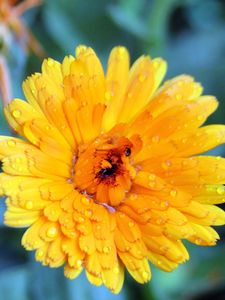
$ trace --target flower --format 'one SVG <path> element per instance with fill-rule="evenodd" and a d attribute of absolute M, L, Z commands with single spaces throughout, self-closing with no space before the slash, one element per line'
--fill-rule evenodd
<path fill-rule="evenodd" d="M 23 89 L 28 103 L 19 99 L 13 100 L 5 109 L 5 114 L 11 127 L 26 139 L 1 136 L 0 151 L 4 171 L 0 176 L 1 194 L 7 196 L 7 210 L 5 214 L 5 224 L 14 227 L 29 227 L 23 236 L 22 243 L 27 250 L 36 250 L 36 260 L 51 267 L 58 267 L 64 265 L 65 276 L 74 279 L 85 268 L 87 279 L 95 285 L 103 284 L 113 292 L 118 294 L 123 284 L 125 267 L 135 280 L 141 283 L 149 282 L 151 276 L 149 261 L 164 271 L 171 271 L 190 257 L 182 241 L 187 240 L 198 245 L 207 246 L 215 245 L 218 235 L 211 226 L 223 225 L 225 221 L 225 212 L 214 205 L 225 202 L 225 158 L 197 155 L 225 142 L 225 125 L 213 125 L 201 126 L 209 115 L 217 108 L 218 103 L 213 96 L 201 96 L 202 87 L 189 76 L 182 75 L 168 81 L 158 89 L 166 70 L 166 62 L 159 58 L 152 59 L 148 56 L 142 56 L 129 69 L 129 55 L 125 47 L 115 47 L 109 57 L 106 75 L 98 58 L 92 49 L 84 46 L 79 46 L 76 50 L 76 57 L 68 56 L 60 63 L 52 59 L 44 60 L 41 73 L 35 73 L 24 82 Z"/>
<path fill-rule="evenodd" d="M 42 58 L 44 57 L 45 53 L 42 47 L 32 33 L 28 27 L 24 22 L 21 17 L 23 13 L 27 11 L 28 9 L 32 8 L 41 4 L 41 0 L 24 0 L 18 3 L 18 0 L 1 0 L 0 7 L 0 35 L 3 40 L 1 47 L 6 46 L 6 48 L 9 47 L 12 42 L 12 35 L 14 35 L 22 47 L 26 51 L 31 50 L 38 56 Z"/>

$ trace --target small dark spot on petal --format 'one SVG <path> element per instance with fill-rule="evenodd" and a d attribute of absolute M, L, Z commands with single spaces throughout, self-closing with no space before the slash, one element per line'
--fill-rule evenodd
<path fill-rule="evenodd" d="M 130 148 L 126 148 L 124 153 L 126 157 L 127 156 L 130 156 L 131 154 L 131 149 Z"/>

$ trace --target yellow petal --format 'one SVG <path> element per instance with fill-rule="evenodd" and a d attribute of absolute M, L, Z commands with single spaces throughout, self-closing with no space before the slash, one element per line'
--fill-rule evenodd
<path fill-rule="evenodd" d="M 102 127 L 106 131 L 110 130 L 116 123 L 121 109 L 123 104 L 122 100 L 126 89 L 126 85 L 128 81 L 129 69 L 129 53 L 125 47 L 116 47 L 112 49 L 109 57 L 106 78 L 106 83 L 105 102 L 107 106 L 104 116 Z"/>

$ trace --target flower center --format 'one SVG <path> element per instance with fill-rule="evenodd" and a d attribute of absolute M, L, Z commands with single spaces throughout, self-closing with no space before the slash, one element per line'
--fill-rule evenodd
<path fill-rule="evenodd" d="M 106 206 L 115 207 L 125 200 L 126 194 L 131 189 L 131 181 L 136 169 L 131 164 L 132 151 L 134 147 L 133 143 L 127 137 L 115 137 L 117 136 L 110 137 L 106 135 L 99 138 L 95 141 L 87 145 L 80 147 L 77 159 L 74 166 L 74 173 L 73 180 L 75 187 L 79 192 L 87 194 L 94 199 L 95 202 Z"/>

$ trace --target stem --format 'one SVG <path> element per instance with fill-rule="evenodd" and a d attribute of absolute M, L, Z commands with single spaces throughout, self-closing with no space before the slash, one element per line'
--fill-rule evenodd
<path fill-rule="evenodd" d="M 0 92 L 3 104 L 3 106 L 5 106 L 11 101 L 12 97 L 11 85 L 10 76 L 9 70 L 5 59 L 3 55 L 0 54 Z"/>
<path fill-rule="evenodd" d="M 42 0 L 24 0 L 24 1 L 20 3 L 13 8 L 13 14 L 18 17 L 19 16 L 20 16 L 27 10 L 36 6 L 41 5 Z"/>

